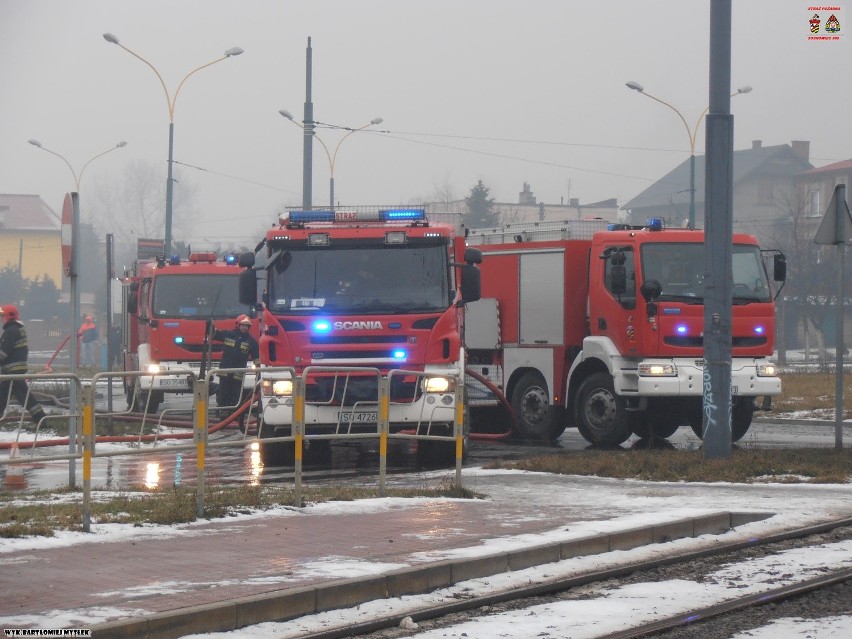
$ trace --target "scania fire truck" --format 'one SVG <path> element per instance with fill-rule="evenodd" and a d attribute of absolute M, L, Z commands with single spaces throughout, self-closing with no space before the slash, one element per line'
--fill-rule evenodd
<path fill-rule="evenodd" d="M 553 440 L 568 426 L 576 426 L 585 439 L 597 445 L 619 445 L 634 434 L 640 437 L 670 437 L 680 425 L 690 425 L 697 436 L 702 437 L 704 231 L 666 228 L 656 219 L 643 228 L 614 225 L 603 231 L 605 222 L 574 220 L 561 223 L 543 222 L 468 231 L 466 240 L 482 249 L 482 300 L 467 306 L 465 328 L 469 368 L 493 382 L 511 406 L 518 435 L 528 439 Z M 775 313 L 773 293 L 764 260 L 772 254 L 773 280 L 784 282 L 785 260 L 780 251 L 762 251 L 753 235 L 734 234 L 732 252 L 733 273 L 732 326 L 732 442 L 740 439 L 749 429 L 758 398 L 763 397 L 760 407 L 768 411 L 772 396 L 780 394 L 781 383 L 771 359 L 774 348 Z"/>
<path fill-rule="evenodd" d="M 125 390 L 129 409 L 150 412 L 155 412 L 167 393 L 192 393 L 189 376 L 176 374 L 176 370 L 199 374 L 204 360 L 208 372 L 221 358 L 222 344 L 210 341 L 211 324 L 216 329 L 233 330 L 236 317 L 253 312 L 251 306 L 239 302 L 239 278 L 241 271 L 236 254 L 227 254 L 220 259 L 214 252 L 195 252 L 183 260 L 177 256 L 138 261 L 124 279 L 123 352 L 125 371 L 150 372 L 152 376 L 125 377 Z M 254 384 L 253 376 L 246 375 L 245 384 Z"/>
<path fill-rule="evenodd" d="M 463 238 L 457 238 L 451 225 L 431 225 L 423 209 L 362 207 L 352 210 L 316 210 L 284 212 L 277 227 L 269 230 L 257 251 L 265 247 L 265 278 L 261 309 L 260 360 L 265 367 L 292 367 L 299 376 L 306 372 L 304 418 L 306 434 L 376 433 L 380 377 L 390 376 L 389 420 L 391 433 L 406 431 L 422 435 L 452 436 L 456 410 L 455 381 L 464 375 L 464 351 L 460 334 L 461 305 L 479 298 L 479 249 L 464 249 Z M 267 464 L 292 463 L 294 450 L 291 442 L 262 442 L 270 437 L 291 437 L 294 414 L 292 375 L 266 371 L 261 367 L 262 426 L 260 430 L 262 460 Z M 439 440 L 419 440 L 418 453 L 435 462 L 455 459 L 455 444 Z M 241 281 L 241 302 L 256 301 L 257 269 L 249 268 Z M 329 439 L 309 442 L 314 451 L 329 447 Z M 254 265 L 254 254 L 242 254 L 240 264 Z M 464 263 L 451 262 L 455 252 Z"/>

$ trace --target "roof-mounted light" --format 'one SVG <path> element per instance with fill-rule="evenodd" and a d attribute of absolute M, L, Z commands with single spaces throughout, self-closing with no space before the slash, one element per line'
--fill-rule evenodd
<path fill-rule="evenodd" d="M 180 263 L 180 259 L 179 255 L 173 255 L 170 257 L 169 264 L 172 265 L 179 265 Z"/>
<path fill-rule="evenodd" d="M 314 211 L 290 211 L 287 219 L 282 221 L 292 224 L 301 224 L 313 222 L 333 222 L 335 219 L 335 215 L 334 211 L 328 210 L 318 210 Z"/>
<path fill-rule="evenodd" d="M 663 219 L 655 217 L 656 218 L 649 218 L 647 222 L 647 226 L 648 230 L 653 231 L 660 231 L 664 229 Z"/>
<path fill-rule="evenodd" d="M 227 253 L 223 258 L 226 264 L 230 265 L 234 265 L 238 263 L 238 257 L 236 254 L 232 253 Z"/>
<path fill-rule="evenodd" d="M 408 208 L 404 209 L 387 209 L 379 211 L 379 217 L 384 221 L 412 221 L 425 220 L 426 216 L 425 209 L 417 209 Z"/>

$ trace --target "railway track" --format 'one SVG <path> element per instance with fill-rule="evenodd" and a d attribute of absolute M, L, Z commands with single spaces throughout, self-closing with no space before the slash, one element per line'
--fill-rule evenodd
<path fill-rule="evenodd" d="M 358 637 L 362 639 L 391 639 L 416 636 L 423 631 L 443 631 L 446 637 L 467 636 L 476 639 L 475 635 L 454 632 L 453 627 L 475 619 L 484 621 L 489 615 L 509 613 L 533 614 L 532 609 L 540 605 L 572 600 L 588 601 L 598 593 L 612 591 L 623 586 L 679 579 L 700 581 L 722 565 L 734 565 L 789 550 L 852 540 L 852 517 L 825 524 L 789 531 L 762 539 L 722 544 L 651 560 L 625 564 L 618 567 L 525 586 L 521 585 L 502 592 L 456 599 L 404 614 L 392 614 L 363 623 L 300 636 L 304 639 L 336 639 L 344 637 Z M 624 630 L 596 635 L 584 634 L 602 639 L 628 639 L 651 636 L 666 639 L 728 639 L 736 632 L 766 624 L 770 620 L 783 616 L 811 618 L 852 614 L 852 567 L 837 568 L 826 566 L 818 576 L 791 583 L 779 578 L 779 586 L 727 599 L 723 602 L 682 611 Z M 555 631 L 544 636 L 563 637 Z M 786 605 L 790 613 L 780 612 Z"/>

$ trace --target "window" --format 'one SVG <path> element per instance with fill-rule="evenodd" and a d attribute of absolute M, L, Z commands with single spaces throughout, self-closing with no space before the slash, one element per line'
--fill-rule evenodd
<path fill-rule="evenodd" d="M 822 215 L 822 208 L 820 202 L 820 192 L 818 188 L 813 188 L 808 191 L 806 207 L 806 215 L 809 217 L 818 217 Z"/>

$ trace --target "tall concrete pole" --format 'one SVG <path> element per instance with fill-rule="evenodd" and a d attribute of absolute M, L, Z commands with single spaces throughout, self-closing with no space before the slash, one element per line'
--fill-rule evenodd
<path fill-rule="evenodd" d="M 709 113 L 706 120 L 705 265 L 704 345 L 705 359 L 703 378 L 703 435 L 705 458 L 711 459 L 731 456 L 731 378 L 732 326 L 731 315 L 732 293 L 733 119 L 730 111 L 731 23 L 731 0 L 711 0 L 710 33 Z"/>
<path fill-rule="evenodd" d="M 313 116 L 313 107 L 311 95 L 312 81 L 312 55 L 311 38 L 308 37 L 306 52 L 306 97 L 304 107 L 303 128 L 304 132 L 303 145 L 303 196 L 302 207 L 306 210 L 312 209 L 312 142 L 315 128 Z"/>

